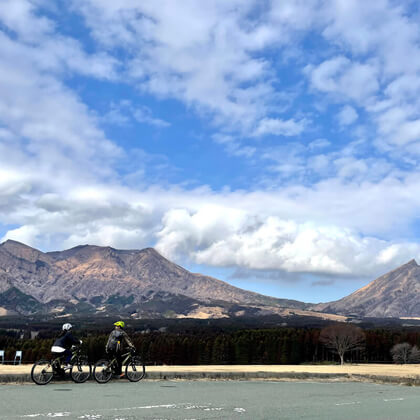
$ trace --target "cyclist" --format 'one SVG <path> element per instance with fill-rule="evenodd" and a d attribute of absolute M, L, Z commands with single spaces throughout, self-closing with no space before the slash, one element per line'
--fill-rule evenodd
<path fill-rule="evenodd" d="M 70 362 L 72 355 L 71 348 L 73 345 L 77 345 L 82 344 L 82 341 L 73 336 L 72 331 L 72 324 L 68 323 L 63 324 L 61 333 L 55 341 L 50 351 L 54 354 L 62 356 L 66 364 L 65 368 L 70 368 Z"/>
<path fill-rule="evenodd" d="M 135 350 L 135 347 L 125 331 L 124 332 L 125 323 L 122 321 L 118 321 L 114 323 L 115 328 L 110 334 L 106 346 L 106 351 L 111 357 L 115 358 L 117 362 L 117 366 L 115 370 L 114 374 L 120 377 L 125 376 L 122 372 L 122 354 L 127 346 L 130 350 Z"/>

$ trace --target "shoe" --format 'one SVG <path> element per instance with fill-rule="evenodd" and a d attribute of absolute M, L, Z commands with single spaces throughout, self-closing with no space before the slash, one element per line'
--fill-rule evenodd
<path fill-rule="evenodd" d="M 70 364 L 66 364 L 64 367 L 65 370 L 68 370 L 72 368 L 72 365 Z"/>

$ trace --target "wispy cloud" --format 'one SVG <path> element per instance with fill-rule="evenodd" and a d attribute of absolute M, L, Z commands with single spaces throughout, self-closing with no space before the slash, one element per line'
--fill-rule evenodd
<path fill-rule="evenodd" d="M 143 105 L 135 106 L 130 100 L 123 100 L 118 103 L 111 102 L 109 111 L 102 117 L 105 124 L 125 125 L 134 120 L 140 123 L 146 124 L 161 128 L 170 127 L 170 123 L 159 118 L 154 117 L 150 108 Z"/>

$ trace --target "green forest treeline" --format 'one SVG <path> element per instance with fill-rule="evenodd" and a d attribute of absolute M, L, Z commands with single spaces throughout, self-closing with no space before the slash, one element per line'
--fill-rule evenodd
<path fill-rule="evenodd" d="M 210 364 L 284 364 L 317 363 L 337 360 L 335 355 L 326 349 L 319 341 L 320 328 L 271 328 L 269 329 L 250 329 L 226 332 L 197 331 L 190 333 L 152 332 L 148 333 L 132 332 L 128 331 L 138 351 L 144 358 L 147 364 L 187 365 Z M 379 329 L 365 330 L 366 344 L 364 349 L 346 354 L 346 361 L 371 362 L 392 362 L 390 350 L 394 344 L 406 342 L 420 347 L 420 332 Z M 0 329 L 0 348 L 6 351 L 5 360 L 14 360 L 15 350 L 23 350 L 23 363 L 29 363 L 39 359 L 50 357 L 50 348 L 54 340 L 49 333 L 40 333 L 36 339 L 17 338 L 17 333 Z M 83 347 L 92 363 L 105 356 L 104 348 L 107 338 L 106 334 L 90 334 L 80 337 L 83 341 Z"/>

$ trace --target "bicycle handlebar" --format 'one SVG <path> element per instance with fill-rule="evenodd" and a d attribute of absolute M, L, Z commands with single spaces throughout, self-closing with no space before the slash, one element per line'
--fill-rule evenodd
<path fill-rule="evenodd" d="M 127 352 L 121 354 L 122 357 L 129 356 L 127 355 L 132 355 L 136 354 L 137 350 L 134 348 L 129 349 Z"/>

